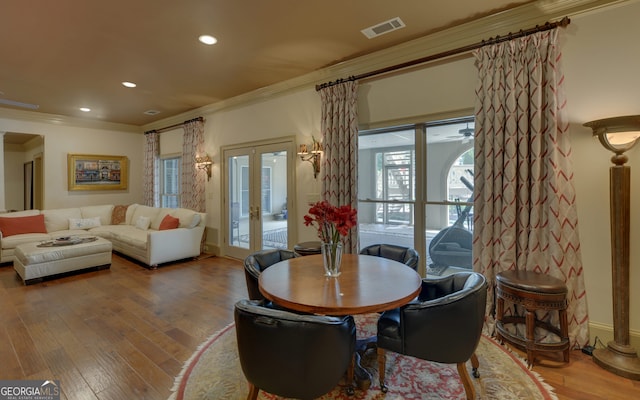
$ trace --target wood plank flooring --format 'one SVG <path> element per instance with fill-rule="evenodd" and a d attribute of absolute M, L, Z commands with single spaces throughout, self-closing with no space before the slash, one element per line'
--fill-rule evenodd
<path fill-rule="evenodd" d="M 63 399 L 92 400 L 167 399 L 175 377 L 181 370 L 184 363 L 204 340 L 233 321 L 233 304 L 247 295 L 242 262 L 217 256 L 163 266 L 156 270 L 148 270 L 129 260 L 114 254 L 111 269 L 80 274 L 24 287 L 10 264 L 0 265 L 0 379 L 57 379 L 61 381 Z M 569 365 L 546 360 L 532 368 L 554 387 L 559 399 L 627 399 L 640 398 L 640 382 L 624 379 L 601 369 L 579 351 L 573 351 Z"/>

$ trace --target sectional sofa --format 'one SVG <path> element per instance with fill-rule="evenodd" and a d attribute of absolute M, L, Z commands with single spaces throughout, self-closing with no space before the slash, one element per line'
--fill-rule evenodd
<path fill-rule="evenodd" d="M 104 238 L 112 243 L 113 250 L 155 268 L 159 264 L 197 256 L 200 254 L 206 214 L 182 208 L 159 208 L 136 204 L 129 205 L 104 205 L 46 210 L 31 210 L 0 214 L 0 263 L 13 261 L 16 246 L 26 243 L 45 241 L 70 236 L 85 236 L 90 235 Z"/>

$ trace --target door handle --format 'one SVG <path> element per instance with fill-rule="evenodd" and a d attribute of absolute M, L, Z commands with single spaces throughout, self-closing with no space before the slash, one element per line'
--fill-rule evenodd
<path fill-rule="evenodd" d="M 255 218 L 257 221 L 260 217 L 260 207 L 258 206 L 255 207 L 255 210 L 253 206 L 250 206 L 249 215 L 251 220 Z"/>

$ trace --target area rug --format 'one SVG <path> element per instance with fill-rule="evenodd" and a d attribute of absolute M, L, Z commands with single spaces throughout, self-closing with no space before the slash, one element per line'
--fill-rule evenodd
<path fill-rule="evenodd" d="M 372 386 L 366 391 L 357 390 L 353 396 L 347 396 L 344 381 L 321 399 L 339 399 L 343 400 L 382 399 L 404 400 L 415 399 L 466 399 L 465 392 L 455 365 L 435 363 L 387 352 L 387 384 L 389 391 L 385 395 L 379 389 L 375 350 L 369 350 L 362 359 L 362 364 L 373 377 Z M 224 399 L 235 400 L 246 399 L 248 387 L 239 363 L 234 325 L 231 324 L 204 342 L 186 363 L 181 373 L 175 380 L 170 400 L 183 400 Z M 478 399 L 518 400 L 523 399 L 558 400 L 552 389 L 534 372 L 528 369 L 525 362 L 515 354 L 489 337 L 483 336 L 476 352 L 480 362 L 480 379 L 473 379 Z M 369 337 L 375 334 L 377 313 L 356 317 L 359 337 Z M 281 399 L 277 396 L 260 391 L 258 399 Z M 470 372 L 471 366 L 467 363 Z"/>

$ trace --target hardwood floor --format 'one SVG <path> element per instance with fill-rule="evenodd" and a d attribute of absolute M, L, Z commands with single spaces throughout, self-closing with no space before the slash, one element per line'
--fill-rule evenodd
<path fill-rule="evenodd" d="M 168 265 L 155 270 L 148 270 L 127 259 L 114 255 L 111 269 L 80 274 L 24 287 L 10 264 L 0 265 L 0 379 L 60 379 L 64 399 L 91 400 L 167 399 L 175 377 L 181 370 L 184 363 L 204 340 L 233 321 L 233 306 L 236 301 L 247 296 L 243 268 L 240 261 L 217 257 Z M 596 366 L 589 357 L 573 350 L 569 365 L 547 361 L 532 368 L 554 387 L 559 399 L 627 399 L 640 398 L 640 383 L 616 376 Z"/>

